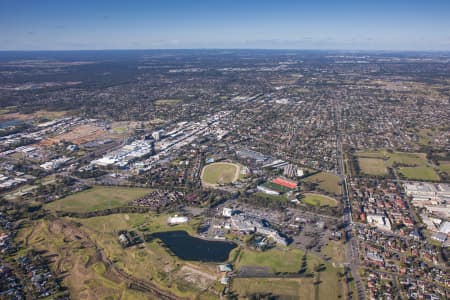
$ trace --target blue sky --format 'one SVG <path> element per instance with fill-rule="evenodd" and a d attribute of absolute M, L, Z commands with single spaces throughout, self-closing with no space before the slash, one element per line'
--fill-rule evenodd
<path fill-rule="evenodd" d="M 97 1 L 73 0 L 0 0 L 0 50 L 62 50 L 85 49 L 141 49 L 164 48 L 259 48 L 292 49 L 407 50 L 450 50 L 450 0 L 380 0 L 376 1 L 352 0 L 317 0 L 313 1 L 263 0 L 120 0 Z"/>

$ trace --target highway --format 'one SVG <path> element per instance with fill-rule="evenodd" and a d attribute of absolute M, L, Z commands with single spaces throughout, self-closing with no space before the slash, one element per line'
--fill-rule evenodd
<path fill-rule="evenodd" d="M 357 242 L 352 237 L 352 233 L 353 219 L 350 199 L 348 187 L 347 177 L 345 173 L 344 156 L 342 141 L 342 127 L 341 112 L 338 100 L 333 99 L 335 123 L 336 125 L 336 147 L 337 167 L 337 171 L 341 181 L 342 185 L 343 217 L 343 222 L 345 227 L 346 235 L 347 255 L 345 264 L 350 270 L 358 291 L 358 299 L 365 299 L 365 289 L 357 271 L 359 260 L 359 255 Z"/>

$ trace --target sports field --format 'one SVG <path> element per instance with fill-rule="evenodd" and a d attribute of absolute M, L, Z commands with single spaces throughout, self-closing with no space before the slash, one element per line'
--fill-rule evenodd
<path fill-rule="evenodd" d="M 291 279 L 279 278 L 234 278 L 232 286 L 233 292 L 239 295 L 239 299 L 258 299 L 256 298 L 250 298 L 253 294 L 266 295 L 264 294 L 275 296 L 275 299 L 315 299 L 315 288 L 313 283 L 314 279 L 312 278 Z M 270 298 L 261 298 L 265 300 Z"/>
<path fill-rule="evenodd" d="M 375 158 L 366 158 L 360 157 L 359 159 L 358 157 L 358 162 L 361 169 L 362 173 L 369 175 L 373 175 L 377 176 L 389 174 L 384 160 L 383 159 Z"/>
<path fill-rule="evenodd" d="M 180 99 L 160 99 L 155 101 L 155 105 L 175 105 L 180 104 L 184 101 Z"/>
<path fill-rule="evenodd" d="M 439 168 L 441 172 L 445 172 L 450 175 L 450 161 L 440 161 L 439 164 L 440 162 Z"/>
<path fill-rule="evenodd" d="M 385 168 L 390 167 L 394 167 L 400 175 L 404 176 L 406 179 L 417 180 L 431 180 L 436 181 L 440 180 L 439 176 L 434 169 L 434 168 L 427 160 L 425 153 L 394 152 L 389 152 L 385 150 L 380 150 L 378 151 L 360 151 L 355 153 L 358 158 L 360 166 L 362 172 L 369 175 L 386 175 L 380 173 L 383 168 L 383 163 Z"/>
<path fill-rule="evenodd" d="M 320 172 L 320 173 L 307 177 L 302 181 L 317 183 L 320 190 L 321 190 L 325 192 L 336 195 L 340 195 L 341 191 L 340 180 L 338 176 L 334 174 L 325 172 Z"/>
<path fill-rule="evenodd" d="M 298 249 L 287 249 L 279 250 L 274 248 L 263 252 L 246 249 L 242 249 L 236 262 L 236 268 L 239 269 L 242 267 L 262 267 L 267 268 L 268 271 L 272 273 L 279 272 L 297 272 L 301 269 L 302 259 L 304 252 Z M 308 254 L 308 259 L 315 262 L 319 260 L 317 257 Z"/>
<path fill-rule="evenodd" d="M 377 158 L 386 160 L 386 166 L 393 166 L 394 164 L 398 164 L 416 166 L 423 166 L 427 164 L 426 155 L 425 153 L 418 153 L 396 152 L 389 152 L 385 150 L 381 150 L 377 151 L 360 151 L 355 153 L 357 157 L 372 158 Z"/>
<path fill-rule="evenodd" d="M 342 269 L 332 267 L 329 263 L 321 263 L 315 260 L 311 266 L 313 273 L 313 277 L 293 278 L 234 278 L 232 284 L 232 289 L 239 297 L 239 299 L 253 299 L 252 296 L 256 295 L 263 296 L 271 295 L 276 297 L 276 299 L 317 299 L 321 300 L 336 299 L 342 299 L 346 293 L 346 282 L 339 277 L 339 272 L 342 272 Z M 322 271 L 316 273 L 316 267 L 320 264 L 322 264 Z M 256 296 L 255 298 L 261 299 Z"/>
<path fill-rule="evenodd" d="M 347 249 L 343 243 L 344 242 L 338 241 L 329 240 L 326 245 L 326 246 L 322 248 L 322 254 L 330 258 L 332 262 L 338 263 L 340 264 L 345 262 L 345 257 L 347 250 Z"/>
<path fill-rule="evenodd" d="M 218 163 L 213 163 L 205 166 L 201 173 L 202 183 L 208 185 L 213 186 L 221 184 L 228 184 L 237 181 L 239 178 L 240 170 L 240 166 L 236 164 L 225 162 L 220 162 Z"/>
<path fill-rule="evenodd" d="M 305 203 L 309 205 L 318 206 L 328 206 L 333 207 L 337 206 L 337 201 L 334 199 L 330 197 L 323 195 L 310 193 L 306 193 L 304 198 L 301 200 Z"/>
<path fill-rule="evenodd" d="M 399 152 L 395 152 L 390 155 L 388 162 L 391 166 L 392 165 L 396 163 L 398 164 L 402 164 L 413 165 L 422 166 L 427 164 L 426 155 L 425 153 L 413 153 Z"/>
<path fill-rule="evenodd" d="M 279 192 L 284 193 L 291 191 L 292 189 L 282 186 L 278 184 L 273 183 L 273 182 L 268 181 L 264 183 L 263 186 L 268 188 Z"/>
<path fill-rule="evenodd" d="M 426 166 L 422 167 L 403 167 L 399 168 L 399 173 L 400 173 L 405 177 L 409 179 L 416 180 L 424 180 L 437 181 L 440 179 L 439 176 L 432 167 Z"/>
<path fill-rule="evenodd" d="M 81 212 L 86 212 L 95 211 L 124 206 L 129 202 L 135 199 L 142 197 L 151 191 L 151 189 L 137 188 L 114 187 L 98 186 L 93 187 L 84 191 L 70 195 L 62 199 L 50 203 L 44 206 L 47 208 L 54 211 Z"/>

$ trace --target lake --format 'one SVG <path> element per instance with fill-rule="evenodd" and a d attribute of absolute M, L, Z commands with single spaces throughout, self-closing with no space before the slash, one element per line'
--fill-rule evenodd
<path fill-rule="evenodd" d="M 19 120 L 7 120 L 5 121 L 0 121 L 0 128 L 8 128 L 8 127 L 17 125 L 23 122 Z"/>
<path fill-rule="evenodd" d="M 206 240 L 190 236 L 186 231 L 170 231 L 168 232 L 160 232 L 152 234 L 151 237 L 160 239 L 176 256 L 184 260 L 211 262 L 223 262 L 227 260 L 232 249 L 238 246 L 234 243 L 226 241 L 214 241 Z"/>
<path fill-rule="evenodd" d="M 8 128 L 9 127 L 18 125 L 24 123 L 22 120 L 18 120 L 15 119 L 11 120 L 0 121 L 0 129 Z"/>

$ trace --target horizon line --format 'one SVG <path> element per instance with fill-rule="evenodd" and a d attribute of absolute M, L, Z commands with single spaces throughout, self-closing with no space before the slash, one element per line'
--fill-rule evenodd
<path fill-rule="evenodd" d="M 430 52 L 450 53 L 450 49 L 444 50 L 429 49 L 425 50 L 411 49 L 344 49 L 322 48 L 213 48 L 215 47 L 207 48 L 196 47 L 191 48 L 187 47 L 188 48 L 114 48 L 92 49 L 16 49 L 12 50 L 0 49 L 0 52 L 76 52 L 99 51 L 167 51 L 200 50 L 217 50 L 240 51 L 244 50 L 259 51 L 322 51 L 345 52 L 415 52 L 419 52 L 423 53 Z"/>

